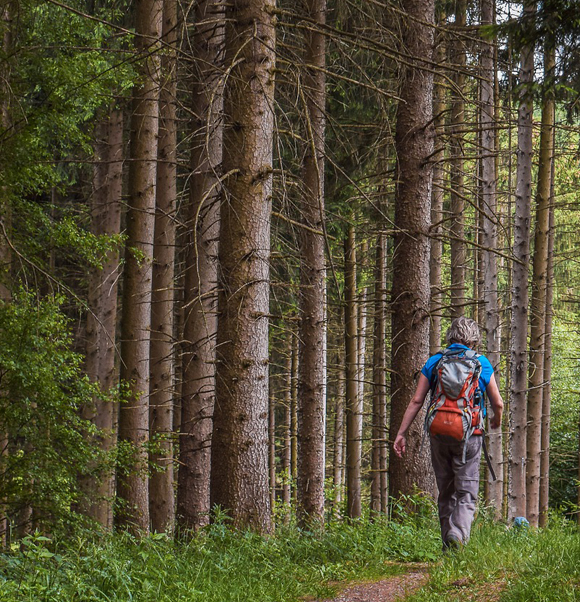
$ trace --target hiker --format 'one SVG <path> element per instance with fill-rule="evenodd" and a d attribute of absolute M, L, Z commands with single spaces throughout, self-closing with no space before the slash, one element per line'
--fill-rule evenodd
<path fill-rule="evenodd" d="M 462 317 L 452 321 L 446 336 L 448 347 L 428 359 L 421 371 L 415 393 L 404 415 L 394 443 L 394 451 L 399 458 L 406 452 L 406 433 L 422 407 L 427 393 L 431 392 L 425 427 L 429 431 L 432 463 L 439 491 L 438 509 L 444 549 L 461 547 L 468 541 L 477 503 L 479 486 L 479 469 L 483 438 L 484 394 L 489 398 L 493 412 L 489 422 L 493 429 L 500 427 L 503 409 L 503 401 L 489 359 L 474 352 L 480 341 L 480 332 L 476 321 Z"/>

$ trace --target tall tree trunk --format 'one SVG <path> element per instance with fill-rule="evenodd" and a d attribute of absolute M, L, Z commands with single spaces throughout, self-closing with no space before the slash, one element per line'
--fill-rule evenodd
<path fill-rule="evenodd" d="M 510 403 L 509 413 L 510 419 L 509 471 L 508 514 L 510 518 L 526 515 L 526 432 L 527 410 L 526 405 L 527 383 L 527 343 L 529 249 L 532 172 L 532 130 L 533 108 L 531 87 L 533 82 L 534 63 L 533 58 L 534 46 L 528 45 L 522 50 L 521 57 L 520 78 L 521 92 L 518 116 L 518 150 L 513 253 L 514 259 L 512 276 L 511 356 Z M 529 14 L 535 12 L 535 1 L 525 0 L 524 11 Z"/>
<path fill-rule="evenodd" d="M 446 89 L 443 75 L 436 75 L 434 83 L 433 115 L 435 130 L 435 154 L 433 160 L 433 179 L 431 213 L 431 236 L 430 277 L 431 301 L 430 306 L 430 355 L 435 354 L 441 347 L 441 315 L 443 302 L 442 285 L 442 265 L 443 243 L 441 238 L 442 234 L 445 171 L 444 167 L 445 151 L 445 139 L 444 135 L 446 100 Z M 434 60 L 442 71 L 446 56 L 446 45 L 445 35 L 442 29 L 446 22 L 446 15 L 443 9 L 439 11 L 438 22 L 439 27 Z"/>
<path fill-rule="evenodd" d="M 215 397 L 215 341 L 217 330 L 217 304 L 218 250 L 220 226 L 219 179 L 222 157 L 222 128 L 223 94 L 222 72 L 224 45 L 224 0 L 203 0 L 197 4 L 195 15 L 196 29 L 193 43 L 197 59 L 196 72 L 192 93 L 193 132 L 191 154 L 191 170 L 187 224 L 188 228 L 184 290 L 184 322 L 182 372 L 182 401 L 177 506 L 178 521 L 185 527 L 198 529 L 208 523 L 210 508 L 210 475 L 212 420 Z"/>
<path fill-rule="evenodd" d="M 335 403 L 334 439 L 333 468 L 333 483 L 335 494 L 333 508 L 333 515 L 338 517 L 342 503 L 344 482 L 344 452 L 345 430 L 345 385 L 346 381 L 342 362 L 340 357 L 337 362 L 338 369 L 337 382 L 337 391 Z"/>
<path fill-rule="evenodd" d="M 480 163 L 482 193 L 481 198 L 483 257 L 483 293 L 487 356 L 493 367 L 499 384 L 501 336 L 498 290 L 498 273 L 496 255 L 498 244 L 497 226 L 498 222 L 497 201 L 496 148 L 496 126 L 494 85 L 495 81 L 494 64 L 494 48 L 492 43 L 481 39 L 481 80 L 480 87 L 481 125 L 481 148 L 482 158 Z M 503 494 L 503 449 L 502 432 L 501 428 L 494 432 L 489 432 L 488 436 L 490 457 L 497 477 L 495 482 L 487 471 L 486 503 L 495 509 L 496 517 L 501 517 Z M 481 25 L 492 25 L 494 18 L 494 0 L 481 0 Z"/>
<path fill-rule="evenodd" d="M 552 336 L 554 280 L 554 250 L 555 228 L 554 185 L 555 159 L 553 155 L 551 163 L 552 171 L 551 181 L 549 230 L 546 304 L 546 312 L 544 368 L 541 448 L 540 471 L 540 506 L 539 527 L 547 526 L 549 507 L 550 460 L 551 394 L 552 343 Z M 552 131 L 553 138 L 552 145 L 553 152 L 555 152 L 555 127 Z"/>
<path fill-rule="evenodd" d="M 544 74 L 545 86 L 542 111 L 539 157 L 532 280 L 530 328 L 529 383 L 527 426 L 526 515 L 532 526 L 538 526 L 540 510 L 540 464 L 542 449 L 542 424 L 545 353 L 545 335 L 547 307 L 547 278 L 549 254 L 551 187 L 552 163 L 554 157 L 553 140 L 553 132 L 555 116 L 555 105 L 553 91 L 553 80 L 555 65 L 555 51 L 553 42 L 550 35 L 545 41 L 544 56 Z"/>
<path fill-rule="evenodd" d="M 287 332 L 287 353 L 285 365 L 284 408 L 284 443 L 283 447 L 281 467 L 283 475 L 282 501 L 286 507 L 285 512 L 289 508 L 291 501 L 291 475 L 292 443 L 292 367 L 293 345 L 293 335 L 291 331 Z"/>
<path fill-rule="evenodd" d="M 451 155 L 450 168 L 451 212 L 451 314 L 452 318 L 464 315 L 466 302 L 466 279 L 465 274 L 467 257 L 464 228 L 464 215 L 465 209 L 464 192 L 464 163 L 463 132 L 465 125 L 465 110 L 464 91 L 466 78 L 465 73 L 466 63 L 465 34 L 467 10 L 467 0 L 455 0 L 455 22 L 456 36 L 451 45 L 451 58 L 453 65 L 453 82 L 451 108 L 450 139 L 450 151 Z"/>
<path fill-rule="evenodd" d="M 268 486 L 267 458 L 269 278 L 273 132 L 274 70 L 275 53 L 274 4 L 271 0 L 235 0 L 226 7 L 226 64 L 230 71 L 225 91 L 224 159 L 224 201 L 221 208 L 219 313 L 220 325 L 217 335 L 218 361 L 216 379 L 216 401 L 212 449 L 211 500 L 231 514 L 234 526 L 251 528 L 264 533 L 271 531 L 271 513 Z"/>
<path fill-rule="evenodd" d="M 291 386 L 291 475 L 291 479 L 294 501 L 296 501 L 296 487 L 298 468 L 298 397 L 299 363 L 299 344 L 297 335 L 293 330 L 292 338 Z"/>
<path fill-rule="evenodd" d="M 386 235 L 380 232 L 377 237 L 376 251 L 374 327 L 373 370 L 372 450 L 371 463 L 372 478 L 371 487 L 371 509 L 372 513 L 386 512 L 386 508 L 382 504 L 385 497 L 384 491 L 387 450 L 386 442 L 387 438 L 386 419 L 386 279 Z"/>
<path fill-rule="evenodd" d="M 89 277 L 88 292 L 88 309 L 86 333 L 87 340 L 85 369 L 90 381 L 98 383 L 103 392 L 111 391 L 118 381 L 118 374 L 115 369 L 118 290 L 119 251 L 115 249 L 108 253 L 101 270 L 92 270 Z M 95 166 L 91 212 L 92 231 L 96 236 L 119 235 L 121 220 L 123 154 L 123 114 L 121 110 L 112 110 L 108 116 L 97 125 L 95 154 L 97 162 Z M 107 530 L 111 530 L 113 521 L 114 471 L 105 468 L 96 479 L 90 478 L 83 481 L 82 485 L 91 500 L 82 510 Z M 101 433 L 100 446 L 105 454 L 109 453 L 114 443 L 117 407 L 110 400 L 96 399 L 82 409 L 82 417 L 95 423 Z"/>
<path fill-rule="evenodd" d="M 11 101 L 11 61 L 7 58 L 12 56 L 13 51 L 15 19 L 19 6 L 17 0 L 4 2 L 0 9 L 0 32 L 2 36 L 2 45 L 1 49 L 4 56 L 0 62 L 0 128 L 2 136 L 12 128 Z M 12 227 L 12 208 L 9 199 L 8 191 L 5 186 L 1 186 L 0 216 L 2 227 L 0 234 L 0 303 L 10 303 L 12 296 L 12 272 L 13 254 L 8 239 L 11 235 Z M 7 509 L 4 496 L 0 494 L 0 548 L 9 543 L 9 521 L 6 515 Z M 5 460 L 8 455 L 9 445 L 9 434 L 2 424 L 0 426 L 0 473 L 5 474 Z M 3 158 L 0 156 L 0 171 L 3 170 Z"/>
<path fill-rule="evenodd" d="M 270 502 L 271 508 L 275 508 L 276 494 L 276 446 L 275 442 L 276 434 L 276 422 L 275 418 L 276 408 L 276 397 L 271 393 L 269 398 L 268 417 L 268 462 L 269 480 Z"/>
<path fill-rule="evenodd" d="M 175 509 L 173 455 L 173 421 L 175 390 L 174 314 L 176 224 L 175 217 L 177 195 L 176 162 L 177 129 L 176 124 L 176 94 L 177 90 L 175 49 L 177 42 L 177 0 L 164 0 L 162 33 L 165 46 L 161 67 L 160 118 L 159 129 L 154 251 L 150 361 L 150 431 L 155 443 L 155 449 L 150 458 L 153 468 L 149 484 L 151 528 L 157 532 L 173 532 Z"/>
<path fill-rule="evenodd" d="M 303 84 L 305 100 L 308 144 L 303 163 L 304 189 L 302 200 L 302 217 L 307 228 L 301 229 L 301 274 L 300 305 L 301 319 L 300 344 L 298 439 L 297 511 L 300 523 L 313 522 L 324 525 L 325 433 L 326 401 L 326 278 L 324 229 L 325 111 L 325 34 L 322 30 L 326 20 L 326 0 L 306 0 L 307 15 L 314 25 L 305 29 L 305 46 Z"/>
<path fill-rule="evenodd" d="M 127 234 L 121 328 L 121 379 L 126 387 L 127 401 L 121 405 L 119 421 L 119 439 L 132 447 L 128 465 L 119 475 L 118 496 L 122 501 L 118 524 L 128 527 L 134 532 L 147 532 L 149 527 L 148 464 L 147 446 L 149 439 L 149 357 L 153 252 L 155 216 L 156 175 L 160 74 L 160 58 L 156 48 L 161 35 L 163 4 L 161 0 L 142 0 L 136 7 L 136 30 L 135 45 L 139 54 L 136 66 L 139 78 L 133 92 L 129 177 L 129 206 L 127 216 Z"/>
<path fill-rule="evenodd" d="M 347 443 L 346 458 L 346 472 L 347 514 L 349 518 L 357 518 L 361 516 L 362 509 L 361 502 L 362 410 L 357 381 L 357 357 L 358 353 L 357 336 L 356 283 L 356 245 L 354 225 L 350 224 L 348 230 L 348 235 L 345 241 L 345 353 L 346 379 L 346 439 Z"/>
<path fill-rule="evenodd" d="M 408 16 L 403 33 L 402 43 L 413 58 L 413 64 L 402 68 L 401 99 L 398 106 L 395 143 L 398 160 L 398 171 L 395 210 L 396 233 L 394 243 L 392 299 L 392 338 L 390 439 L 394 438 L 415 388 L 414 376 L 427 358 L 429 349 L 429 309 L 430 303 L 429 276 L 430 242 L 429 238 L 431 191 L 433 140 L 432 110 L 433 102 L 433 75 L 430 68 L 424 69 L 423 60 L 430 62 L 433 52 L 434 0 L 404 0 L 403 7 Z M 420 415 L 409 431 L 407 455 L 401 460 L 391 451 L 390 458 L 390 492 L 392 496 L 411 493 L 416 489 L 434 493 L 434 480 L 427 453 L 419 452 L 422 435 L 422 423 Z"/>

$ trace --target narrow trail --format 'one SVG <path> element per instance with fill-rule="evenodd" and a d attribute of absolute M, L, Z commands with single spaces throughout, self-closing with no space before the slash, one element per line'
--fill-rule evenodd
<path fill-rule="evenodd" d="M 401 601 L 422 587 L 427 581 L 429 577 L 426 565 L 418 565 L 413 567 L 409 572 L 378 581 L 358 584 L 349 587 L 344 590 L 336 597 L 331 600 L 317 601 L 318 602 L 388 602 Z"/>

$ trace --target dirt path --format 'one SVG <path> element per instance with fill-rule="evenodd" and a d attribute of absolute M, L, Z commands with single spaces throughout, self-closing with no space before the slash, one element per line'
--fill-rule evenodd
<path fill-rule="evenodd" d="M 429 576 L 424 566 L 418 566 L 413 568 L 410 572 L 379 581 L 360 584 L 349 587 L 341 592 L 335 599 L 318 602 L 391 602 L 400 601 L 423 586 L 427 581 Z"/>

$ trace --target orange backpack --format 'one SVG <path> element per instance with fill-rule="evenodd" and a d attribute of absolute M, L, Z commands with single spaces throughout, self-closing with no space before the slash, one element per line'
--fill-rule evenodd
<path fill-rule="evenodd" d="M 441 435 L 448 436 L 460 441 L 466 441 L 474 434 L 481 434 L 483 430 L 483 406 L 481 397 L 478 387 L 482 367 L 476 352 L 470 349 L 447 349 L 435 367 L 435 381 L 425 420 L 425 428 L 432 436 Z"/>

